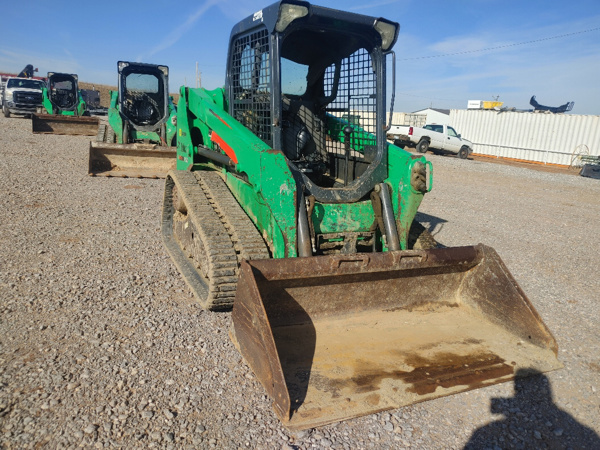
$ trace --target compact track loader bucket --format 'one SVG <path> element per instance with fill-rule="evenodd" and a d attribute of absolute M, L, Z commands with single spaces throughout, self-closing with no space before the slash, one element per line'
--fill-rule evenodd
<path fill-rule="evenodd" d="M 128 144 L 121 144 L 91 141 L 90 145 L 89 160 L 89 174 L 93 176 L 103 176 L 145 178 L 165 178 L 168 171 L 176 167 L 176 147 L 162 147 L 158 145 L 138 143 Z"/>
<path fill-rule="evenodd" d="M 34 114 L 32 116 L 32 132 L 38 134 L 80 135 L 89 136 L 96 136 L 99 123 L 99 119 L 95 117 L 72 116 L 45 114 Z"/>
<path fill-rule="evenodd" d="M 518 369 L 544 372 L 560 368 L 556 341 L 493 248 L 481 244 L 472 247 L 335 256 L 243 261 L 234 305 L 232 339 L 273 400 L 275 413 L 289 429 L 303 429 L 406 405 L 514 379 Z"/>

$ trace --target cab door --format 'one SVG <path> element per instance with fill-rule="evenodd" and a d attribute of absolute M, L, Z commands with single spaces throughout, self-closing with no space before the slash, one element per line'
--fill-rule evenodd
<path fill-rule="evenodd" d="M 458 134 L 452 127 L 448 126 L 446 128 L 446 136 L 444 140 L 444 150 L 446 150 L 454 152 L 458 152 L 462 146 L 462 142 Z"/>

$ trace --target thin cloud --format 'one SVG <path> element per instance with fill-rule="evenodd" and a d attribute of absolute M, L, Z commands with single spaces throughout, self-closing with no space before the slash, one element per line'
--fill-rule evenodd
<path fill-rule="evenodd" d="M 71 58 L 67 59 L 59 58 L 52 56 L 44 55 L 28 52 L 24 50 L 14 49 L 10 50 L 0 48 L 0 64 L 2 68 L 9 71 L 18 72 L 29 63 L 39 68 L 39 75 L 44 76 L 47 71 L 56 71 L 72 73 L 77 73 L 82 67 L 78 62 Z"/>
<path fill-rule="evenodd" d="M 480 36 L 478 37 L 454 37 L 448 38 L 431 46 L 430 49 L 437 54 L 450 54 L 462 52 L 473 52 L 480 51 L 493 45 L 488 41 Z M 501 45 L 500 43 L 495 45 Z"/>
<path fill-rule="evenodd" d="M 382 2 L 374 3 L 369 3 L 362 5 L 349 8 L 348 9 L 352 11 L 356 11 L 374 8 L 376 7 L 389 5 L 392 4 L 397 3 L 401 0 L 387 0 Z"/>
<path fill-rule="evenodd" d="M 186 32 L 190 30 L 195 23 L 213 6 L 218 4 L 219 0 L 207 0 L 181 25 L 176 28 L 165 37 L 162 42 L 148 52 L 137 57 L 138 62 L 143 60 L 173 46 Z"/>
<path fill-rule="evenodd" d="M 261 0 L 222 0 L 218 4 L 221 13 L 231 20 L 236 22 L 264 8 L 267 3 Z"/>

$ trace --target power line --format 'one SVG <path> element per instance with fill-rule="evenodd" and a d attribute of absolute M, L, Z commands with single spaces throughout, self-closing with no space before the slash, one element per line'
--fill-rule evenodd
<path fill-rule="evenodd" d="M 459 55 L 482 52 L 495 50 L 529 44 L 545 41 L 562 38 L 566 37 L 590 32 L 600 30 L 600 26 L 595 28 L 549 37 L 528 41 L 487 48 L 476 50 L 472 50 L 450 53 L 435 55 L 415 57 L 399 59 L 401 61 L 436 58 L 442 57 Z"/>
<path fill-rule="evenodd" d="M 410 97 L 421 98 L 431 100 L 439 100 L 449 102 L 461 102 L 465 100 L 461 99 L 454 99 L 442 98 L 412 94 L 404 92 L 397 92 L 398 95 L 401 95 Z"/>

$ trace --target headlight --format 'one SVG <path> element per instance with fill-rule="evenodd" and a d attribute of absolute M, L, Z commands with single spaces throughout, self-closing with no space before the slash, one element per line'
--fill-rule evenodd
<path fill-rule="evenodd" d="M 398 31 L 398 27 L 391 23 L 385 21 L 381 19 L 375 20 L 374 28 L 380 33 L 382 41 L 382 49 L 385 51 L 389 50 L 395 41 L 397 36 Z"/>
<path fill-rule="evenodd" d="M 283 32 L 288 26 L 291 22 L 297 19 L 308 15 L 308 8 L 300 5 L 286 4 L 285 3 L 281 5 L 279 13 L 279 17 L 275 28 L 277 32 Z"/>
<path fill-rule="evenodd" d="M 176 126 L 177 124 L 177 116 L 175 115 L 174 114 L 171 118 L 171 122 L 173 126 Z"/>

